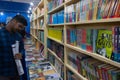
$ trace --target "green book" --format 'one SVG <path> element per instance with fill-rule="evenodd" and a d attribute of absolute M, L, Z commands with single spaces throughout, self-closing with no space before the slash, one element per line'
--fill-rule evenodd
<path fill-rule="evenodd" d="M 101 55 L 110 59 L 112 54 L 112 31 L 108 30 L 98 30 L 98 32 L 96 44 L 96 52 Z"/>

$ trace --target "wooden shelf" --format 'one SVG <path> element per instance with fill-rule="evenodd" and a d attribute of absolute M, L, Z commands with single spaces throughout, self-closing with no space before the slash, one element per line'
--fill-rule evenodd
<path fill-rule="evenodd" d="M 64 45 L 64 43 L 63 42 L 53 38 L 48 36 L 48 38 L 62 45 Z"/>
<path fill-rule="evenodd" d="M 37 38 L 38 41 L 43 45 L 45 44 Z"/>
<path fill-rule="evenodd" d="M 39 30 L 43 30 L 44 32 L 44 29 L 40 28 L 37 29 Z"/>
<path fill-rule="evenodd" d="M 57 54 L 52 51 L 53 50 L 48 49 L 49 52 L 53 55 L 63 64 L 64 64 L 62 60 L 56 55 Z"/>
<path fill-rule="evenodd" d="M 72 49 L 84 54 L 88 55 L 96 59 L 106 63 L 109 64 L 110 64 L 119 68 L 120 68 L 120 63 L 114 61 L 104 57 L 96 53 L 89 52 L 78 47 L 72 46 L 73 45 L 66 44 L 65 46 Z"/>
<path fill-rule="evenodd" d="M 66 1 L 65 4 L 66 5 L 70 5 L 75 3 L 81 0 L 68 0 L 70 1 Z"/>
<path fill-rule="evenodd" d="M 65 25 L 74 25 L 87 24 L 92 24 L 105 23 L 109 23 L 113 22 L 111 23 L 120 22 L 120 18 L 113 18 L 111 19 L 106 19 L 94 20 L 85 20 L 77 22 L 71 23 L 65 23 Z"/>
<path fill-rule="evenodd" d="M 36 40 L 37 38 L 35 35 L 31 34 Z"/>
<path fill-rule="evenodd" d="M 36 37 L 36 36 L 31 34 L 37 41 L 38 39 L 38 43 L 39 42 L 44 45 L 45 44 Z"/>
<path fill-rule="evenodd" d="M 38 3 L 38 7 L 44 7 L 44 0 L 41 0 L 39 4 Z"/>
<path fill-rule="evenodd" d="M 37 28 L 30 28 L 33 29 L 39 29 Z"/>
<path fill-rule="evenodd" d="M 56 12 L 62 9 L 64 9 L 64 3 L 61 4 L 61 5 L 55 8 L 48 12 L 48 14 L 51 14 Z"/>
<path fill-rule="evenodd" d="M 81 80 L 89 80 L 87 79 L 78 73 L 77 70 L 76 70 L 69 65 L 67 64 L 65 64 L 68 69 L 69 69 L 75 74 L 81 78 Z"/>
<path fill-rule="evenodd" d="M 44 14 L 40 14 L 42 15 L 38 16 L 39 20 L 41 18 L 44 18 Z"/>
<path fill-rule="evenodd" d="M 48 24 L 48 26 L 64 26 L 64 22 L 63 24 Z"/>

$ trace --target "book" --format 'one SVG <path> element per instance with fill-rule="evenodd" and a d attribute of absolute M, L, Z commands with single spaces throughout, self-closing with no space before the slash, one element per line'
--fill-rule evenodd
<path fill-rule="evenodd" d="M 108 30 L 98 30 L 97 40 L 96 45 L 96 52 L 101 55 L 110 59 L 112 55 L 112 31 Z"/>

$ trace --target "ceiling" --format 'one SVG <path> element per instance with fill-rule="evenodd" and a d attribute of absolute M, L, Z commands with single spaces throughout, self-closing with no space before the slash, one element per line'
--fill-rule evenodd
<path fill-rule="evenodd" d="M 15 2 L 22 3 L 26 3 L 30 4 L 32 1 L 34 5 L 33 8 L 35 8 L 41 0 L 0 0 L 0 1 L 4 1 Z"/>

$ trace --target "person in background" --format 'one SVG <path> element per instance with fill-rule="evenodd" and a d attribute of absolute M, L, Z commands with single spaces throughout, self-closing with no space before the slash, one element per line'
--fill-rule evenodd
<path fill-rule="evenodd" d="M 0 29 L 3 27 L 5 27 L 5 23 L 1 22 L 3 23 L 0 23 Z"/>
<path fill-rule="evenodd" d="M 0 30 L 0 80 L 20 80 L 20 77 L 18 73 L 17 68 L 15 61 L 15 59 L 24 59 L 25 56 L 24 51 L 25 53 L 24 44 L 22 38 L 22 36 L 17 32 L 24 29 L 25 27 L 26 25 L 27 27 L 27 20 L 21 15 L 17 15 L 15 16 L 8 22 L 6 26 L 1 29 Z M 11 45 L 14 44 L 15 44 L 16 41 L 19 41 L 19 52 L 21 53 L 19 53 L 14 56 L 13 55 L 12 49 Z M 24 78 L 23 80 L 25 80 Z"/>

